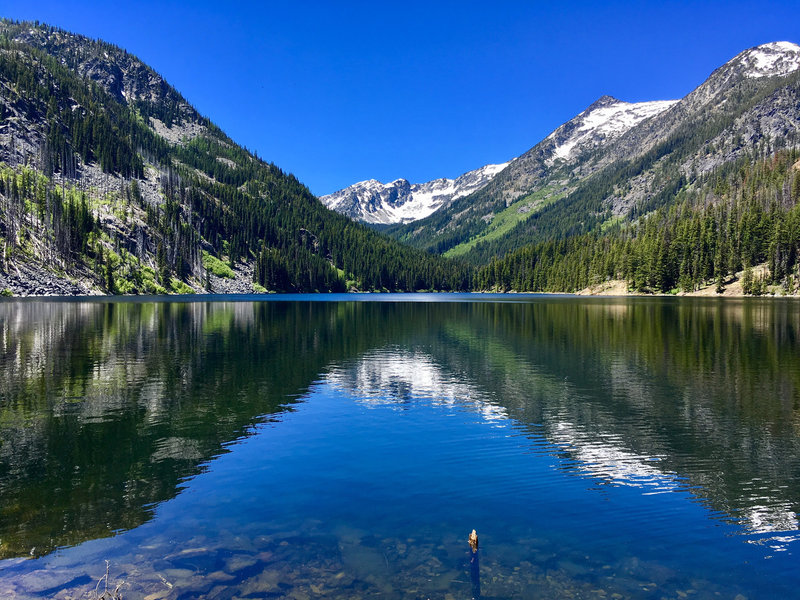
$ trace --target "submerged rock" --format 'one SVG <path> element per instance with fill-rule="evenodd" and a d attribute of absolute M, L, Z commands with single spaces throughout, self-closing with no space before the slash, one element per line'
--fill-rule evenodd
<path fill-rule="evenodd" d="M 231 557 L 226 561 L 225 570 L 227 573 L 234 574 L 245 569 L 253 566 L 258 563 L 257 559 L 250 555 L 238 554 Z"/>

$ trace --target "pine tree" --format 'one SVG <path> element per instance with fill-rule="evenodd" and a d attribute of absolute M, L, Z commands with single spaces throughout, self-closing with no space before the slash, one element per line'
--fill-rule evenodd
<path fill-rule="evenodd" d="M 753 271 L 749 264 L 745 266 L 742 278 L 742 290 L 744 294 L 751 295 L 755 293 L 755 285 Z"/>
<path fill-rule="evenodd" d="M 107 291 L 111 294 L 116 293 L 116 288 L 114 276 L 113 271 L 112 263 L 109 259 L 106 263 L 105 279 L 105 283 Z"/>

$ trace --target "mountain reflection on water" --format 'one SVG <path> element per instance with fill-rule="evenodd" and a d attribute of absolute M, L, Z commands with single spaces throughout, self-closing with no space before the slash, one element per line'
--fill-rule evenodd
<path fill-rule="evenodd" d="M 510 423 L 532 455 L 548 457 L 562 474 L 583 478 L 590 490 L 623 485 L 648 494 L 687 492 L 707 509 L 709 517 L 736 525 L 746 541 L 765 545 L 765 553 L 786 550 L 797 540 L 800 497 L 800 306 L 793 302 L 749 300 L 518 298 L 511 302 L 3 302 L 0 310 L 0 558 L 46 554 L 56 549 L 132 529 L 152 519 L 159 504 L 174 498 L 223 453 L 236 451 L 235 442 L 257 432 L 261 423 L 279 422 L 318 385 L 326 385 L 364 405 L 413 410 L 420 404 L 458 407 L 486 424 Z"/>
<path fill-rule="evenodd" d="M 352 338 L 345 331 L 353 307 L 286 303 L 12 302 L 0 304 L 0 558 L 41 553 L 137 526 L 151 518 L 156 504 L 176 496 L 188 478 L 202 471 L 208 460 L 225 451 L 228 443 L 252 431 L 253 426 L 289 408 L 328 363 L 357 353 L 370 344 L 368 335 Z"/>
<path fill-rule="evenodd" d="M 602 483 L 646 488 L 648 494 L 687 488 L 721 517 L 740 523 L 748 533 L 797 532 L 800 501 L 800 357 L 797 334 L 800 323 L 800 307 L 793 303 L 747 301 L 716 303 L 697 301 L 655 301 L 634 299 L 542 302 L 521 305 L 483 304 L 452 307 L 427 340 L 415 338 L 414 352 L 392 348 L 374 351 L 329 375 L 331 382 L 368 401 L 406 403 L 409 398 L 428 397 L 433 401 L 471 406 L 486 419 L 513 418 L 518 426 L 552 444 L 545 449 L 563 456 L 560 468 L 590 477 Z M 770 540 L 775 549 L 798 536 L 785 534 Z"/>

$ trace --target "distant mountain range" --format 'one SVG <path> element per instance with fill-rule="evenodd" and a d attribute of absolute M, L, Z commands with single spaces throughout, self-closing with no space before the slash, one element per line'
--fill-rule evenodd
<path fill-rule="evenodd" d="M 410 184 L 406 179 L 399 179 L 387 184 L 383 184 L 374 179 L 359 182 L 332 194 L 320 197 L 321 201 L 329 208 L 356 220 L 372 224 L 384 224 L 405 223 L 421 219 L 427 216 L 458 198 L 469 195 L 483 187 L 498 173 L 506 167 L 508 163 L 488 165 L 466 173 L 455 179 L 442 178 L 419 184 Z"/>
<path fill-rule="evenodd" d="M 373 224 L 404 224 L 422 219 L 441 209 L 447 208 L 453 201 L 471 194 L 481 189 L 514 161 L 484 166 L 453 179 L 442 178 L 419 184 L 410 184 L 406 179 L 399 179 L 387 184 L 383 184 L 373 179 L 359 182 L 332 194 L 320 197 L 321 201 L 329 208 L 361 222 Z M 676 101 L 661 101 L 637 103 L 626 103 L 609 96 L 603 96 L 580 114 L 551 133 L 547 139 L 553 142 L 549 164 L 559 161 L 567 162 L 585 152 L 590 151 L 615 139 L 643 120 L 656 115 L 673 105 Z"/>
<path fill-rule="evenodd" d="M 713 72 L 709 78 L 683 99 L 628 103 L 606 95 L 512 161 L 478 168 L 457 178 L 413 184 L 401 178 L 386 185 L 370 179 L 318 200 L 295 178 L 236 144 L 152 69 L 121 48 L 45 25 L 0 20 L 0 294 L 9 295 L 302 291 L 500 289 L 570 291 L 597 281 L 624 279 L 637 290 L 686 291 L 711 280 L 723 281 L 752 266 L 761 282 L 795 294 L 800 275 L 800 164 L 800 46 L 778 41 L 746 50 Z M 383 227 L 383 234 L 354 220 Z M 760 289 L 750 277 L 747 289 Z"/>

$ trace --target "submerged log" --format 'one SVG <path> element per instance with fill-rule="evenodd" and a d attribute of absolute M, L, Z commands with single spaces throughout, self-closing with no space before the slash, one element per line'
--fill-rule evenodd
<path fill-rule="evenodd" d="M 479 559 L 478 548 L 478 536 L 475 529 L 473 529 L 468 539 L 470 547 L 470 573 L 472 588 L 472 596 L 473 600 L 477 600 L 481 597 L 480 584 Z"/>

